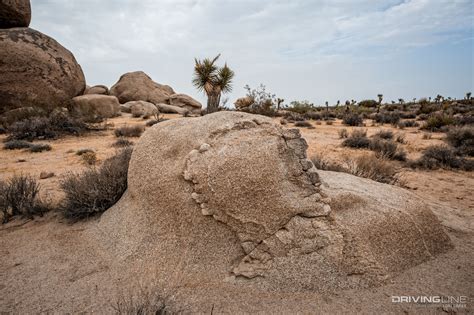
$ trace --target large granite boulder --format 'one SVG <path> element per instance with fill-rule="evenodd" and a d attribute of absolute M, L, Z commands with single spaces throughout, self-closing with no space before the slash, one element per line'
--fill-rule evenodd
<path fill-rule="evenodd" d="M 113 96 L 94 94 L 89 94 L 75 97 L 72 99 L 72 103 L 69 109 L 71 113 L 75 116 L 81 117 L 87 120 L 93 120 L 101 118 L 109 118 L 117 116 L 120 112 L 120 105 L 117 98 Z"/>
<path fill-rule="evenodd" d="M 154 104 L 165 102 L 169 97 L 175 93 L 171 87 L 154 82 L 148 75 L 141 71 L 132 72 L 122 75 L 117 83 L 110 88 L 110 95 L 116 96 L 122 104 L 131 101 L 143 101 L 150 102 Z"/>
<path fill-rule="evenodd" d="M 158 109 L 157 108 L 154 104 L 148 102 L 142 101 L 132 101 L 122 105 L 130 108 L 130 111 L 133 117 L 147 117 L 155 115 L 159 113 Z"/>
<path fill-rule="evenodd" d="M 234 103 L 236 109 L 238 110 L 242 109 L 247 108 L 255 103 L 254 99 L 252 97 L 246 96 L 247 97 L 238 98 Z"/>
<path fill-rule="evenodd" d="M 109 95 L 109 90 L 107 86 L 103 85 L 97 85 L 90 87 L 86 87 L 85 92 L 84 90 L 84 95 L 90 94 L 94 94 Z"/>
<path fill-rule="evenodd" d="M 85 79 L 81 68 L 70 51 L 66 49 L 53 39 L 35 30 L 27 28 L 0 29 L 0 113 L 20 107 L 33 107 L 49 111 L 55 108 L 63 107 L 74 97 L 82 94 L 85 88 Z"/>
<path fill-rule="evenodd" d="M 195 292 L 219 292 L 223 297 L 249 290 L 270 294 L 297 292 L 326 292 L 337 289 L 366 287 L 380 284 L 399 272 L 428 260 L 452 248 L 450 240 L 436 217 L 420 199 L 406 190 L 345 174 L 318 171 L 306 157 L 307 145 L 297 129 L 284 129 L 266 117 L 237 112 L 219 112 L 197 118 L 177 119 L 161 122 L 148 129 L 135 146 L 129 166 L 127 191 L 116 205 L 104 213 L 92 233 L 105 253 L 140 270 L 152 270 L 164 291 L 171 292 L 185 283 Z"/>
<path fill-rule="evenodd" d="M 195 114 L 199 114 L 201 113 L 202 105 L 201 103 L 189 96 L 185 94 L 174 94 L 169 97 L 169 98 L 167 102 L 169 105 L 176 106 L 183 108 L 189 111 L 190 113 Z"/>
<path fill-rule="evenodd" d="M 28 27 L 30 23 L 31 19 L 31 9 L 30 0 L 0 0 L 0 29 L 20 27 Z"/>

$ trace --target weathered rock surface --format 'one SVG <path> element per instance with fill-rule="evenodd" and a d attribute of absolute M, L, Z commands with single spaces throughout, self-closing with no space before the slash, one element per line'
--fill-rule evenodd
<path fill-rule="evenodd" d="M 154 82 L 148 75 L 141 71 L 132 72 L 122 75 L 117 83 L 110 88 L 110 95 L 116 96 L 122 104 L 131 101 L 143 101 L 150 102 L 154 104 L 166 102 L 169 97 L 175 93 L 171 87 Z"/>
<path fill-rule="evenodd" d="M 72 99 L 72 105 L 70 106 L 70 110 L 73 115 L 85 118 L 87 120 L 93 120 L 99 118 L 109 118 L 114 117 L 118 115 L 120 111 L 120 106 L 118 100 L 115 96 L 102 95 L 96 94 L 91 94 L 87 95 L 78 96 Z"/>
<path fill-rule="evenodd" d="M 157 103 L 156 106 L 162 114 L 163 113 L 175 113 L 183 115 L 187 114 L 189 111 L 188 109 L 176 106 L 161 103 Z"/>
<path fill-rule="evenodd" d="M 174 94 L 169 97 L 168 101 L 169 105 L 176 106 L 186 109 L 191 113 L 194 114 L 200 114 L 201 112 L 202 104 L 196 100 L 189 96 L 185 94 Z"/>
<path fill-rule="evenodd" d="M 154 115 L 158 114 L 158 108 L 153 104 L 148 102 L 142 101 L 130 101 L 122 106 L 130 108 L 130 112 L 131 112 L 133 117 L 151 116 Z"/>
<path fill-rule="evenodd" d="M 151 268 L 168 289 L 179 286 L 182 279 L 193 284 L 193 290 L 204 291 L 219 284 L 223 293 L 250 288 L 264 292 L 289 292 L 320 291 L 376 285 L 400 271 L 416 265 L 450 249 L 452 245 L 437 219 L 421 200 L 406 190 L 345 174 L 318 171 L 306 157 L 306 143 L 297 129 L 283 129 L 266 117 L 234 112 L 219 112 L 199 118 L 177 119 L 162 122 L 147 130 L 136 145 L 130 162 L 127 192 L 115 206 L 104 213 L 94 233 L 100 245 L 113 256 L 130 262 L 139 257 L 141 268 Z"/>
<path fill-rule="evenodd" d="M 107 86 L 103 85 L 96 85 L 94 86 L 85 88 L 84 95 L 91 94 L 96 94 L 107 95 L 109 94 L 109 90 Z"/>
<path fill-rule="evenodd" d="M 82 70 L 71 53 L 53 39 L 35 30 L 27 28 L 0 29 L 0 101 L 0 113 L 19 107 L 31 107 L 51 110 L 58 107 L 62 107 L 74 97 L 83 93 L 85 86 L 85 80 Z"/>
<path fill-rule="evenodd" d="M 246 108 L 254 104 L 254 99 L 251 97 L 247 96 L 247 97 L 238 98 L 234 103 L 236 109 L 241 109 Z"/>
<path fill-rule="evenodd" d="M 19 121 L 33 117 L 38 115 L 42 112 L 32 107 L 20 107 L 22 108 L 18 108 L 10 110 L 4 113 L 0 119 L 0 120 L 5 122 L 8 125 L 13 123 L 17 121 Z"/>
<path fill-rule="evenodd" d="M 0 29 L 20 27 L 28 27 L 30 23 L 31 19 L 31 9 L 30 0 L 0 0 Z"/>

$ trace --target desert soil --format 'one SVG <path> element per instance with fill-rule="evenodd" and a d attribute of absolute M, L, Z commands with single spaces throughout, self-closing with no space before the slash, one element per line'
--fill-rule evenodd
<path fill-rule="evenodd" d="M 211 304 L 212 298 L 206 297 L 209 305 L 200 304 L 203 298 L 199 292 L 193 292 L 191 287 L 184 287 L 170 298 L 171 303 L 182 304 L 180 296 L 196 296 L 186 303 L 188 308 L 205 312 L 257 312 L 280 313 L 300 312 L 305 313 L 395 313 L 406 314 L 437 313 L 466 314 L 472 311 L 472 298 L 474 291 L 474 232 L 474 172 L 440 170 L 432 171 L 415 171 L 393 162 L 399 169 L 406 188 L 411 190 L 427 202 L 445 227 L 454 244 L 455 249 L 402 273 L 384 286 L 361 290 L 350 290 L 327 294 L 306 293 L 296 294 L 275 293 L 255 298 L 251 292 L 229 292 L 229 302 L 222 306 L 222 297 Z M 111 269 L 110 261 L 114 257 L 104 257 L 100 250 L 88 242 L 84 232 L 93 221 L 69 224 L 57 213 L 53 212 L 31 221 L 18 218 L 0 227 L 0 312 L 13 313 L 113 313 L 112 306 L 119 293 L 130 284 L 130 279 Z M 53 150 L 40 153 L 32 153 L 22 150 L 0 150 L 0 179 L 5 179 L 15 174 L 29 174 L 38 179 L 41 184 L 43 197 L 56 204 L 62 197 L 59 188 L 60 181 L 68 172 L 81 172 L 87 168 L 80 156 L 75 154 L 77 150 L 86 148 L 95 150 L 99 163 L 113 154 L 116 150 L 112 145 L 116 140 L 112 129 L 125 125 L 144 124 L 144 120 L 125 114 L 107 122 L 111 126 L 106 130 L 93 132 L 81 137 L 70 136 L 52 141 L 38 141 L 51 144 Z M 341 161 L 346 157 L 365 153 L 368 151 L 343 148 L 337 132 L 341 129 L 365 128 L 370 136 L 382 129 L 404 134 L 406 143 L 402 145 L 410 158 L 417 158 L 423 149 L 430 145 L 443 143 L 443 133 L 432 133 L 431 139 L 423 139 L 423 132 L 417 128 L 395 129 L 388 125 L 374 126 L 366 121 L 367 127 L 347 127 L 336 121 L 331 125 L 313 122 L 314 129 L 300 128 L 309 145 L 308 156 L 321 153 L 330 160 Z M 468 296 L 467 308 L 454 308 L 403 303 L 398 305 L 391 302 L 391 295 L 419 295 Z M 55 173 L 55 177 L 39 180 L 39 175 L 42 171 Z M 165 115 L 169 119 L 175 119 L 178 115 Z M 214 294 L 223 294 L 217 287 Z M 136 143 L 139 138 L 129 138 Z M 6 136 L 0 136 L 1 142 Z"/>

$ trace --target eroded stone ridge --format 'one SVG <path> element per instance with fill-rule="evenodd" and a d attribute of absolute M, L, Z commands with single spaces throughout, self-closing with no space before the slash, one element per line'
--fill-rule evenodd
<path fill-rule="evenodd" d="M 187 157 L 184 178 L 193 184 L 192 198 L 199 204 L 203 215 L 212 217 L 218 221 L 226 224 L 237 233 L 246 256 L 234 270 L 235 274 L 251 278 L 262 274 L 275 255 L 285 255 L 297 243 L 303 240 L 295 235 L 294 223 L 315 218 L 315 225 L 324 224 L 325 220 L 319 218 L 328 216 L 331 210 L 327 202 L 321 195 L 319 188 L 320 183 L 316 168 L 306 156 L 307 143 L 301 136 L 298 129 L 282 129 L 272 124 L 262 123 L 257 120 L 253 121 L 236 122 L 233 126 L 221 129 L 213 133 L 211 139 L 190 152 Z M 319 231 L 308 231 L 309 236 Z M 316 251 L 319 246 L 312 246 Z M 320 245 L 325 242 L 319 240 Z"/>

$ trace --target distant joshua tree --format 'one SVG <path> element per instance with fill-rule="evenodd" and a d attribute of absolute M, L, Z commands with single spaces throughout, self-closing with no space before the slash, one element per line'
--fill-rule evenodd
<path fill-rule="evenodd" d="M 377 95 L 378 99 L 377 113 L 379 113 L 380 109 L 383 99 L 383 94 L 379 94 Z"/>
<path fill-rule="evenodd" d="M 470 100 L 471 98 L 471 92 L 467 92 L 466 95 L 466 100 Z"/>
<path fill-rule="evenodd" d="M 413 98 L 413 103 L 416 103 L 416 99 L 418 98 Z"/>
<path fill-rule="evenodd" d="M 277 110 L 281 110 L 280 109 L 281 104 L 284 102 L 284 99 L 281 98 L 277 98 L 276 102 L 277 104 Z"/>
<path fill-rule="evenodd" d="M 337 107 L 339 107 L 340 103 L 340 100 L 338 100 L 336 106 Z"/>
<path fill-rule="evenodd" d="M 327 100 L 325 103 L 326 107 L 326 112 L 330 111 L 329 110 L 328 106 L 329 108 L 329 104 Z"/>
<path fill-rule="evenodd" d="M 430 97 L 432 96 L 428 97 L 428 100 L 431 104 L 432 97 Z"/>
<path fill-rule="evenodd" d="M 393 104 L 397 103 L 393 100 L 390 102 Z"/>
<path fill-rule="evenodd" d="M 220 56 L 220 54 L 213 59 L 206 58 L 202 60 L 195 59 L 194 76 L 192 81 L 194 86 L 200 91 L 204 91 L 208 98 L 207 105 L 207 109 L 208 113 L 216 112 L 218 110 L 222 93 L 228 93 L 232 91 L 232 81 L 235 74 L 226 64 L 220 68 L 215 64 Z"/>
<path fill-rule="evenodd" d="M 356 100 L 352 99 L 351 101 L 351 105 L 353 106 L 358 102 Z"/>

